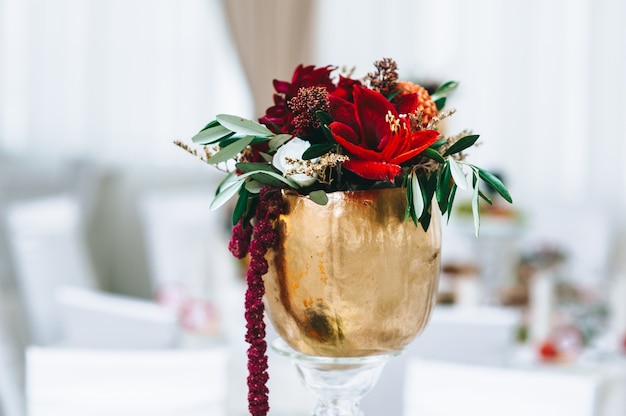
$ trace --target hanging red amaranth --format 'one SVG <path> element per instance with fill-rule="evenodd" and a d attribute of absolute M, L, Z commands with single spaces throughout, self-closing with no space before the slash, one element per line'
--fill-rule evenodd
<path fill-rule="evenodd" d="M 266 416 L 269 410 L 267 381 L 269 377 L 267 372 L 268 360 L 266 353 L 267 345 L 265 340 L 264 305 L 262 300 L 265 292 L 263 276 L 268 270 L 268 263 L 264 256 L 268 250 L 277 244 L 277 235 L 273 227 L 273 222 L 284 210 L 284 204 L 279 190 L 266 187 L 261 190 L 255 213 L 256 221 L 254 228 L 240 221 L 234 228 L 229 247 L 234 255 L 239 258 L 243 258 L 249 250 L 250 258 L 248 270 L 246 275 L 247 289 L 245 297 L 246 340 L 250 345 L 247 353 L 249 374 L 247 379 L 248 387 L 248 407 L 252 416 Z M 252 231 L 252 239 L 250 242 L 250 231 Z"/>

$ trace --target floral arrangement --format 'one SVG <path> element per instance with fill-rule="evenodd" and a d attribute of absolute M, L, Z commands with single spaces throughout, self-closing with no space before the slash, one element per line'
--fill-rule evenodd
<path fill-rule="evenodd" d="M 217 190 L 211 208 L 215 210 L 237 195 L 232 218 L 233 230 L 229 248 L 237 258 L 251 257 L 246 277 L 248 286 L 245 302 L 247 320 L 249 408 L 253 415 L 266 415 L 269 408 L 267 400 L 267 365 L 263 301 L 263 276 L 268 269 L 265 253 L 278 243 L 273 223 L 284 210 L 280 190 L 290 190 L 306 196 L 321 206 L 328 202 L 328 193 L 379 188 L 401 187 L 406 190 L 406 219 L 428 230 L 435 203 L 441 214 L 451 215 L 457 189 L 472 189 L 472 208 L 476 233 L 480 223 L 479 201 L 493 202 L 480 188 L 481 180 L 507 201 L 512 202 L 509 192 L 497 176 L 466 161 L 465 150 L 474 145 L 480 136 L 466 132 L 447 137 L 439 132 L 439 123 L 453 114 L 455 110 L 444 110 L 447 97 L 457 86 L 457 82 L 445 82 L 431 94 L 420 85 L 399 79 L 396 61 L 386 58 L 374 63 L 375 70 L 362 79 L 352 78 L 350 73 L 336 74 L 338 67 L 297 66 L 290 82 L 274 80 L 274 104 L 258 122 L 231 115 L 219 115 L 190 140 L 200 148 L 177 141 L 177 145 L 227 173 Z"/>

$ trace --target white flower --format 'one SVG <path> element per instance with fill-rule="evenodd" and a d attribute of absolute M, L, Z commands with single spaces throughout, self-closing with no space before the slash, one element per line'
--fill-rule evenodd
<path fill-rule="evenodd" d="M 310 186 L 317 180 L 317 174 L 314 173 L 311 175 L 304 173 L 306 169 L 306 163 L 302 158 L 303 153 L 312 145 L 307 141 L 296 137 L 279 147 L 274 156 L 272 162 L 274 167 L 302 187 Z M 312 160 L 314 163 L 316 160 Z"/>

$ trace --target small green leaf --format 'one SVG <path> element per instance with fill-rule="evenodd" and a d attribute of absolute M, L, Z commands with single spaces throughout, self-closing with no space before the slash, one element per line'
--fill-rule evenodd
<path fill-rule="evenodd" d="M 396 89 L 387 96 L 388 101 L 392 101 L 393 99 L 394 98 L 402 92 L 402 90 L 398 89 Z"/>
<path fill-rule="evenodd" d="M 445 163 L 440 171 L 438 177 L 438 184 L 436 194 L 436 198 L 438 202 L 442 214 L 445 214 L 448 208 L 448 198 L 451 187 L 450 182 L 450 169 L 449 164 Z"/>
<path fill-rule="evenodd" d="M 430 147 L 430 148 L 437 149 L 448 142 L 447 138 L 443 137 L 434 142 Z"/>
<path fill-rule="evenodd" d="M 316 190 L 309 193 L 309 198 L 314 202 L 319 205 L 326 205 L 328 202 L 328 197 L 326 193 L 322 190 Z"/>
<path fill-rule="evenodd" d="M 302 158 L 304 160 L 310 160 L 321 156 L 327 153 L 335 147 L 335 144 L 325 143 L 320 144 L 313 144 L 303 153 Z"/>
<path fill-rule="evenodd" d="M 283 181 L 279 180 L 272 176 L 259 173 L 260 172 L 256 172 L 250 176 L 250 180 L 260 183 L 264 186 L 279 187 L 283 187 L 285 183 Z"/>
<path fill-rule="evenodd" d="M 427 148 L 422 152 L 422 156 L 423 155 L 438 162 L 439 163 L 445 163 L 445 159 L 441 156 L 441 154 L 434 149 L 432 148 Z"/>
<path fill-rule="evenodd" d="M 493 205 L 493 204 L 492 200 L 479 189 L 479 196 L 488 203 L 488 204 Z"/>
<path fill-rule="evenodd" d="M 192 142 L 200 145 L 211 144 L 216 142 L 226 137 L 231 137 L 234 133 L 226 128 L 218 124 L 218 125 L 210 127 L 201 131 L 197 134 L 191 138 Z"/>
<path fill-rule="evenodd" d="M 455 196 L 456 195 L 457 185 L 453 184 L 451 189 L 450 192 L 447 205 L 448 215 L 447 221 L 449 222 L 450 217 L 452 212 Z"/>
<path fill-rule="evenodd" d="M 276 150 L 285 143 L 290 140 L 293 136 L 289 134 L 279 134 L 271 138 L 268 144 L 270 149 L 275 151 Z"/>
<path fill-rule="evenodd" d="M 411 175 L 411 183 L 410 181 L 411 188 L 413 209 L 416 217 L 420 218 L 424 210 L 424 206 L 425 204 L 423 195 L 420 186 L 418 177 L 414 171 Z"/>
<path fill-rule="evenodd" d="M 443 155 L 446 156 L 457 153 L 471 146 L 476 142 L 480 135 L 469 135 L 463 137 L 449 147 Z"/>
<path fill-rule="evenodd" d="M 249 202 L 249 198 L 250 194 L 246 188 L 247 187 L 241 187 L 239 190 L 239 196 L 232 215 L 232 226 L 236 225 L 240 218 L 244 216 L 248 208 Z"/>
<path fill-rule="evenodd" d="M 274 171 L 273 167 L 270 164 L 261 162 L 241 162 L 234 165 L 240 171 L 244 173 L 261 170 L 264 171 Z"/>
<path fill-rule="evenodd" d="M 447 99 L 446 97 L 442 97 L 435 100 L 434 101 L 435 104 L 438 111 L 442 110 L 445 106 Z"/>
<path fill-rule="evenodd" d="M 434 102 L 435 101 L 440 98 L 445 97 L 446 97 L 458 87 L 459 83 L 455 81 L 448 81 L 439 86 L 436 90 L 431 96 Z"/>
<path fill-rule="evenodd" d="M 223 185 L 220 189 L 216 196 L 213 200 L 210 205 L 210 210 L 216 210 L 222 206 L 232 197 L 237 194 L 244 183 L 244 181 L 237 178 L 235 180 Z"/>
<path fill-rule="evenodd" d="M 335 144 L 336 142 L 328 125 L 323 125 L 322 127 L 322 131 L 328 142 L 331 143 Z"/>
<path fill-rule="evenodd" d="M 212 127 L 218 126 L 219 124 L 220 123 L 216 120 L 213 120 L 210 122 L 201 129 L 200 132 L 201 132 Z"/>
<path fill-rule="evenodd" d="M 258 171 L 254 171 L 248 172 L 238 176 L 238 178 L 243 179 L 253 176 L 255 180 L 262 182 L 261 181 L 262 176 L 268 176 L 272 178 L 276 179 L 294 189 L 298 189 L 299 185 L 292 180 L 272 171 L 256 170 Z"/>
<path fill-rule="evenodd" d="M 267 186 L 267 185 L 252 179 L 245 182 L 245 189 L 247 190 L 252 194 L 258 194 L 263 187 Z"/>
<path fill-rule="evenodd" d="M 328 112 L 319 110 L 315 113 L 317 118 L 322 124 L 323 125 L 328 125 L 333 122 L 332 118 Z"/>
<path fill-rule="evenodd" d="M 472 198 L 472 211 L 474 222 L 475 234 L 477 238 L 479 234 L 480 225 L 480 221 L 479 198 L 479 190 L 478 186 L 475 186 Z"/>
<path fill-rule="evenodd" d="M 450 169 L 451 175 L 458 187 L 464 190 L 466 190 L 468 187 L 467 179 L 464 173 L 460 164 L 455 160 L 451 157 L 447 158 Z"/>
<path fill-rule="evenodd" d="M 500 179 L 492 173 L 488 171 L 476 167 L 481 178 L 497 191 L 502 197 L 510 203 L 512 203 L 512 199 L 510 193 Z"/>
<path fill-rule="evenodd" d="M 223 162 L 233 158 L 246 148 L 253 140 L 255 136 L 246 136 L 230 144 L 216 153 L 210 158 L 206 162 L 210 164 L 215 164 Z"/>
<path fill-rule="evenodd" d="M 247 135 L 268 137 L 274 135 L 274 133 L 266 127 L 258 122 L 233 115 L 224 114 L 216 115 L 216 120 L 223 126 L 232 131 L 241 134 Z"/>

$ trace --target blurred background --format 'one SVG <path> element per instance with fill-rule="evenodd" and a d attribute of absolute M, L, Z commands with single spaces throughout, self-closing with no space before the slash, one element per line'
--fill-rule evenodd
<path fill-rule="evenodd" d="M 385 400 L 405 404 L 392 414 L 449 415 L 427 409 L 428 374 L 452 374 L 440 386 L 453 396 L 455 381 L 469 374 L 484 393 L 491 390 L 488 371 L 522 370 L 545 381 L 558 376 L 553 387 L 590 399 L 577 407 L 588 413 L 566 413 L 561 407 L 551 414 L 626 415 L 626 89 L 626 3 L 612 0 L 561 0 L 513 2 L 490 0 L 286 1 L 220 0 L 0 0 L 0 403 L 0 415 L 89 414 L 88 404 L 99 403 L 102 414 L 126 414 L 110 403 L 117 402 L 132 414 L 188 414 L 176 407 L 205 400 L 227 400 L 226 414 L 245 413 L 241 268 L 224 248 L 229 234 L 228 215 L 207 209 L 222 175 L 173 145 L 174 140 L 187 141 L 219 112 L 257 119 L 272 104 L 273 78 L 288 80 L 298 63 L 355 68 L 355 77 L 365 76 L 378 58 L 391 57 L 397 61 L 401 78 L 434 85 L 450 80 L 461 82 L 447 104 L 459 111 L 444 124 L 448 135 L 469 129 L 481 135 L 481 144 L 469 154 L 475 164 L 498 173 L 510 189 L 515 204 L 485 209 L 480 240 L 475 239 L 463 203 L 444 230 L 443 271 L 432 328 L 389 371 L 364 404 L 367 413 L 377 414 Z M 305 414 L 312 406 L 307 392 L 300 391 L 289 363 L 275 359 L 274 414 Z M 190 386 L 177 381 L 150 389 L 138 368 L 149 356 L 171 373 L 175 367 Z M 125 373 L 128 385 L 117 382 L 119 399 L 102 385 L 89 387 L 80 374 L 106 381 Z M 147 391 L 132 397 L 122 394 L 132 380 Z M 489 414 L 483 399 L 477 399 L 479 411 L 466 404 L 464 414 Z M 210 356 L 138 354 L 148 348 L 155 354 L 212 352 Z M 144 413 L 135 406 L 147 401 L 157 406 Z M 106 375 L 91 367 L 98 361 L 111 370 Z M 171 400 L 159 406 L 156 396 Z M 63 396 L 63 386 L 75 394 Z"/>

